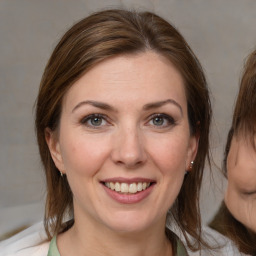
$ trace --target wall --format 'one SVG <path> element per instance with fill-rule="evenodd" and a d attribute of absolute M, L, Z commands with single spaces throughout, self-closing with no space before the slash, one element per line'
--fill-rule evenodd
<path fill-rule="evenodd" d="M 0 136 L 0 236 L 7 232 L 23 225 L 27 225 L 43 218 L 44 190 L 44 180 L 35 140 L 33 122 L 33 106 L 44 67 L 56 43 L 65 30 L 78 20 L 92 12 L 108 7 L 125 7 L 150 10 L 159 14 L 171 22 L 179 29 L 201 61 L 206 73 L 212 93 L 214 116 L 214 120 L 212 128 L 212 151 L 216 164 L 220 167 L 223 151 L 223 147 L 230 122 L 233 104 L 244 59 L 256 44 L 256 1 L 252 0 L 157 0 L 153 1 L 145 0 L 108 1 L 100 0 L 76 0 L 72 1 L 64 0 L 0 0 L 0 7 Z M 222 176 L 218 174 L 218 169 L 213 167 L 215 182 L 210 182 L 209 174 L 205 177 L 202 200 L 202 210 L 204 223 L 209 220 L 217 208 L 222 196 Z"/>

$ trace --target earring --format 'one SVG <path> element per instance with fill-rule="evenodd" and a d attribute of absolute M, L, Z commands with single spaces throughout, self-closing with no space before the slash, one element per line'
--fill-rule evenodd
<path fill-rule="evenodd" d="M 62 178 L 63 176 L 63 172 L 59 171 L 61 176 Z"/>
<path fill-rule="evenodd" d="M 192 161 L 191 160 L 190 165 L 188 171 L 192 171 L 194 162 Z"/>
<path fill-rule="evenodd" d="M 188 170 L 186 170 L 185 174 L 188 174 L 188 172 L 192 171 L 194 162 L 192 161 L 191 160 Z"/>

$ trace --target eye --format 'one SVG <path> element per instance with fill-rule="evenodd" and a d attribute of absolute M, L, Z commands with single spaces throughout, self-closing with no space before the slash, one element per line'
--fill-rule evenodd
<path fill-rule="evenodd" d="M 154 125 L 159 126 L 163 125 L 165 121 L 165 119 L 163 117 L 159 116 L 155 117 L 154 117 L 152 121 Z"/>
<path fill-rule="evenodd" d="M 105 120 L 107 119 L 104 115 L 98 114 L 93 114 L 89 115 L 85 117 L 81 120 L 81 124 L 85 125 L 90 128 L 99 128 L 108 124 L 109 123 Z"/>
<path fill-rule="evenodd" d="M 242 194 L 246 196 L 251 196 L 256 194 L 256 191 L 242 191 Z"/>
<path fill-rule="evenodd" d="M 152 115 L 150 120 L 149 121 L 149 125 L 151 125 L 159 128 L 163 128 L 171 126 L 175 124 L 175 120 L 170 116 L 166 114 L 155 114 L 153 115 Z"/>

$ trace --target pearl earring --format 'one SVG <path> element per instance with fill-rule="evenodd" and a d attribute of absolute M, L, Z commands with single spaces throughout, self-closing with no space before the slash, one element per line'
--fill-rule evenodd
<path fill-rule="evenodd" d="M 194 162 L 192 161 L 191 160 L 190 165 L 188 171 L 192 171 Z"/>
<path fill-rule="evenodd" d="M 191 160 L 188 170 L 186 170 L 185 174 L 186 174 L 191 171 L 192 171 L 194 162 L 192 161 Z"/>

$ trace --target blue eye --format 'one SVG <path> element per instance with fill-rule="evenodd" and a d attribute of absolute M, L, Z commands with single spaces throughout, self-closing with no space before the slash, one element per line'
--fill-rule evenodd
<path fill-rule="evenodd" d="M 162 126 L 163 125 L 165 120 L 164 119 L 163 117 L 157 116 L 158 117 L 154 117 L 153 120 L 152 119 L 154 125 L 158 126 Z"/>
<path fill-rule="evenodd" d="M 89 120 L 91 125 L 96 126 L 100 126 L 101 125 L 103 120 L 102 119 L 101 117 L 94 117 Z"/>
<path fill-rule="evenodd" d="M 163 128 L 168 127 L 175 124 L 175 123 L 174 119 L 170 116 L 165 114 L 156 114 L 154 115 L 153 115 L 149 122 L 149 124 L 155 126 L 159 128 Z"/>
<path fill-rule="evenodd" d="M 82 124 L 88 126 L 86 127 L 94 128 L 98 128 L 107 124 L 107 122 L 103 115 L 99 114 L 92 114 L 88 116 L 87 116 L 81 120 L 81 122 Z"/>

